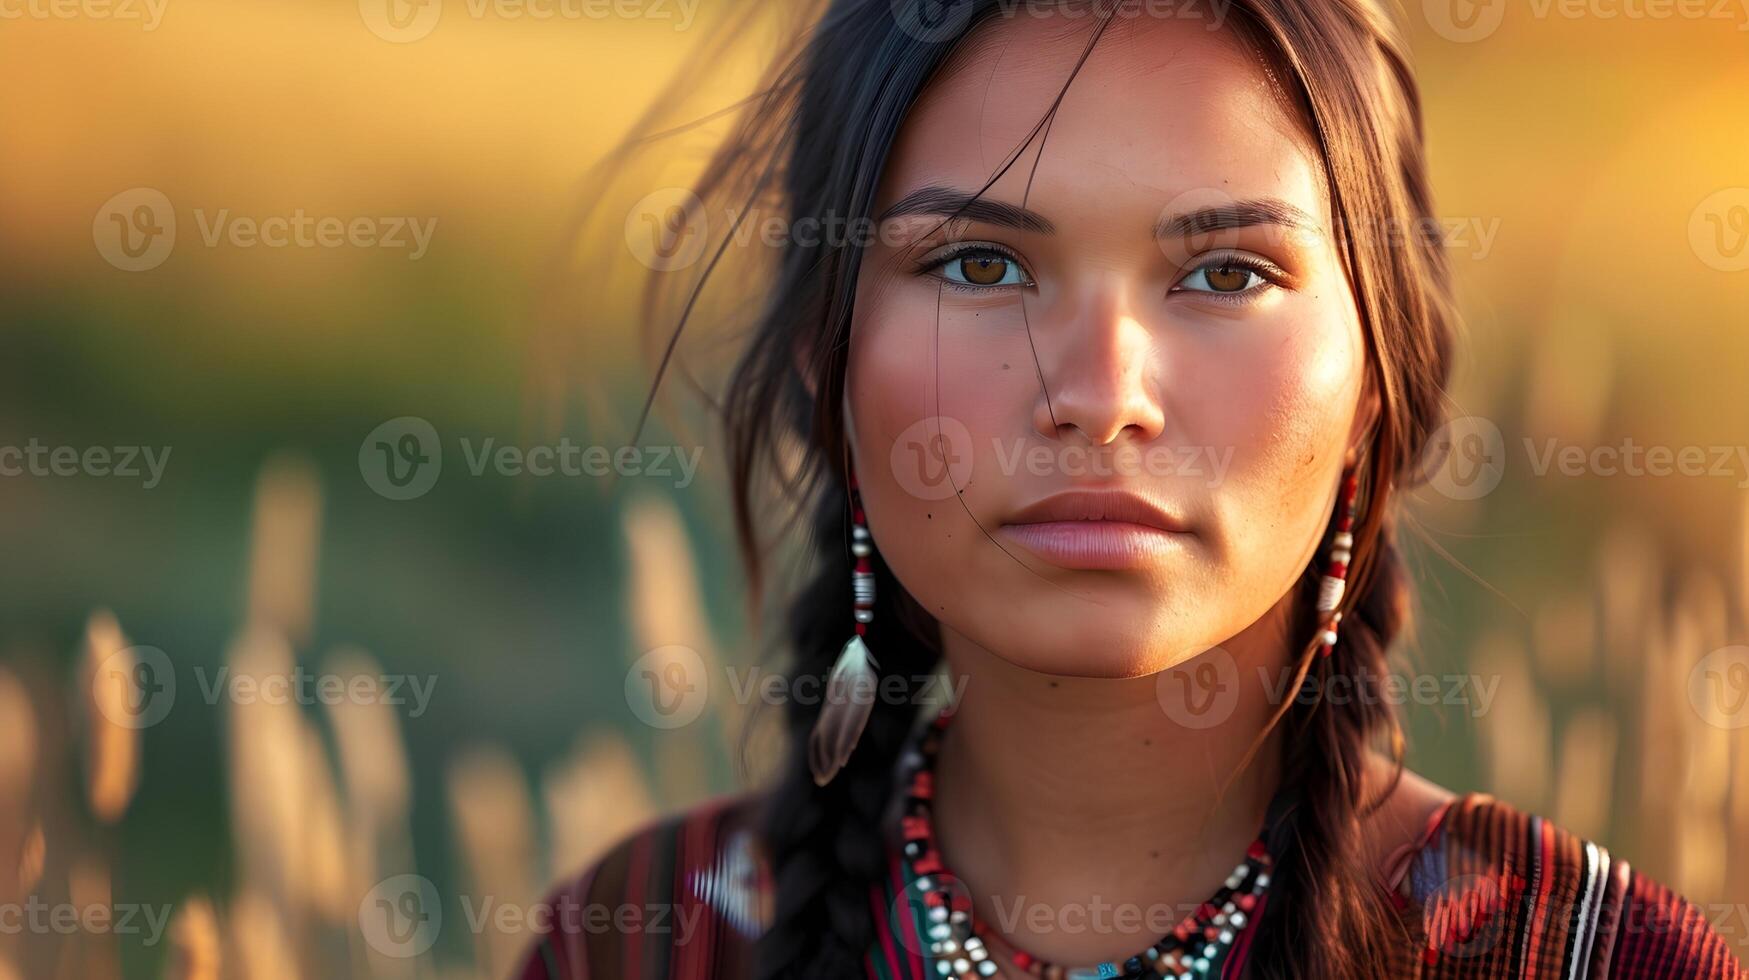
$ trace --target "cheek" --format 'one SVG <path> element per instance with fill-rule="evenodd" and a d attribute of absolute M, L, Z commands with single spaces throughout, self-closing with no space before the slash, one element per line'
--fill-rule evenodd
<path fill-rule="evenodd" d="M 1243 552 L 1263 547 L 1285 556 L 1311 557 L 1340 477 L 1364 370 L 1360 331 L 1352 306 L 1305 297 L 1284 304 L 1279 322 L 1256 337 L 1241 339 L 1211 357 L 1199 375 L 1208 382 L 1198 386 L 1198 403 L 1186 409 L 1201 430 L 1192 436 L 1218 449 L 1232 448 L 1232 461 L 1223 487 L 1213 496 L 1226 543 Z"/>
<path fill-rule="evenodd" d="M 935 289 L 912 281 L 860 289 L 851 333 L 846 394 L 863 496 L 908 497 L 931 505 L 950 498 L 956 486 L 975 513 L 984 513 L 978 502 L 990 495 L 995 471 L 990 464 L 996 445 L 1026 433 L 1037 383 L 1031 360 L 1020 360 L 1026 349 L 1008 350 L 1008 334 L 1024 335 L 1005 326 L 1013 311 L 940 305 Z M 870 499 L 869 511 L 890 510 L 901 521 L 912 508 L 880 506 Z"/>

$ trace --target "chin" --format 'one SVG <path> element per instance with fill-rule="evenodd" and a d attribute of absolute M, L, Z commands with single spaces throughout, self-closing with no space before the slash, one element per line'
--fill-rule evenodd
<path fill-rule="evenodd" d="M 1136 599 L 1102 594 L 1092 601 L 1058 593 L 1051 597 L 1017 601 L 1006 610 L 995 629 L 970 628 L 957 630 L 992 656 L 1024 669 L 1051 676 L 1104 679 L 1126 679 L 1155 675 L 1189 659 L 1220 640 L 1185 640 L 1203 634 L 1199 625 L 1160 607 L 1158 595 L 1145 604 Z"/>

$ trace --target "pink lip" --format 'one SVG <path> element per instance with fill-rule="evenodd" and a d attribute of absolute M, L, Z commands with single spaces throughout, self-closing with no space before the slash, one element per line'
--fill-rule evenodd
<path fill-rule="evenodd" d="M 1064 568 L 1098 570 L 1128 569 L 1152 564 L 1184 544 L 1182 536 L 1190 533 L 1184 522 L 1143 496 L 1123 491 L 1075 491 L 1050 496 L 1025 508 L 1001 526 L 1000 532 L 1051 563 Z"/>

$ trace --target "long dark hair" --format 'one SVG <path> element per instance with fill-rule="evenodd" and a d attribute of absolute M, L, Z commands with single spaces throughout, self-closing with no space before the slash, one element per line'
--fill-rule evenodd
<path fill-rule="evenodd" d="M 1445 256 L 1437 239 L 1403 232 L 1433 227 L 1418 95 L 1398 28 L 1377 0 L 1234 0 L 1227 23 L 1267 66 L 1322 155 L 1341 252 L 1367 335 L 1369 381 L 1380 397 L 1381 413 L 1364 456 L 1365 515 L 1357 529 L 1341 642 L 1333 656 L 1319 659 L 1310 640 L 1295 664 L 1301 672 L 1383 679 L 1389 649 L 1410 624 L 1411 593 L 1395 543 L 1394 490 L 1415 482 L 1423 448 L 1440 421 L 1454 324 Z M 730 450 L 737 535 L 755 595 L 766 569 L 762 503 L 775 485 L 806 522 L 812 576 L 789 600 L 787 630 L 791 677 L 824 675 L 846 637 L 850 604 L 845 432 L 841 415 L 853 299 L 863 250 L 857 241 L 791 238 L 759 287 L 764 297 L 720 405 Z M 807 222 L 870 220 L 882 168 L 911 104 L 962 40 L 985 20 L 1023 0 L 836 0 L 802 14 L 809 24 L 750 101 L 736 107 L 734 130 L 692 188 L 699 198 L 737 215 L 769 203 L 795 228 Z M 1379 976 L 1394 937 L 1373 878 L 1359 859 L 1359 818 L 1383 797 L 1364 780 L 1369 754 L 1382 749 L 1402 765 L 1401 727 L 1389 705 L 1290 699 L 1280 708 L 1282 796 L 1294 803 L 1278 830 L 1282 849 L 1266 917 L 1248 961 L 1253 977 Z M 856 977 L 872 941 L 869 888 L 883 871 L 887 854 L 880 826 L 891 795 L 893 763 L 916 720 L 912 699 L 882 696 L 848 765 L 824 788 L 810 776 L 805 743 L 820 706 L 793 700 L 786 709 L 789 754 L 765 799 L 763 842 L 776 884 L 775 917 L 758 946 L 758 977 Z M 877 560 L 878 604 L 868 640 L 890 679 L 927 676 L 940 660 L 939 628 Z M 653 277 L 645 311 L 679 335 L 728 250 L 732 226 L 686 284 L 677 319 L 661 307 L 663 277 Z M 1311 638 L 1318 569 L 1307 567 L 1298 587 L 1298 635 Z M 1109 19 L 1113 5 L 1094 2 L 1095 15 Z"/>

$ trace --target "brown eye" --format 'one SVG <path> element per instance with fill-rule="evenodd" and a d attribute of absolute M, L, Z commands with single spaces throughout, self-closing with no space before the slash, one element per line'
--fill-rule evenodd
<path fill-rule="evenodd" d="M 1000 284 L 1007 278 L 1010 261 L 998 255 L 988 254 L 979 254 L 962 257 L 958 263 L 961 276 L 969 283 L 982 286 L 992 286 Z"/>
<path fill-rule="evenodd" d="M 1213 292 L 1239 292 L 1244 290 L 1249 283 L 1252 271 L 1244 267 L 1230 266 L 1222 266 L 1206 270 L 1204 274 L 1207 282 Z"/>
<path fill-rule="evenodd" d="M 983 290 L 1034 285 L 1019 260 L 1004 249 L 991 245 L 978 244 L 956 248 L 953 254 L 939 258 L 931 263 L 932 275 L 960 289 Z"/>

